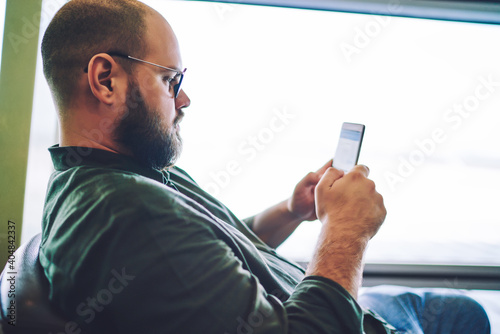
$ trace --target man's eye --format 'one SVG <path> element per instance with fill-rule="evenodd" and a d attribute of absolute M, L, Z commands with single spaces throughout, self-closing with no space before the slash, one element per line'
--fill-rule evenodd
<path fill-rule="evenodd" d="M 174 78 L 175 77 L 163 76 L 163 81 L 166 83 L 171 83 Z"/>

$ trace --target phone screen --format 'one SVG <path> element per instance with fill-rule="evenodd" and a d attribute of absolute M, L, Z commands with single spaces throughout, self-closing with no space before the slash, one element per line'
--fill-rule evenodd
<path fill-rule="evenodd" d="M 339 140 L 332 166 L 345 172 L 350 171 L 357 163 L 364 134 L 365 125 L 353 123 L 343 123 Z"/>

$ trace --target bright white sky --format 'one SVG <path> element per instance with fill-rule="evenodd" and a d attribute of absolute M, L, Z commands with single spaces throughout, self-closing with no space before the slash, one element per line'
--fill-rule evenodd
<path fill-rule="evenodd" d="M 242 218 L 253 214 L 289 196 L 296 182 L 305 174 L 322 166 L 334 153 L 342 121 L 365 123 L 366 131 L 360 161 L 371 168 L 371 177 L 384 197 L 389 214 L 383 228 L 374 239 L 368 257 L 372 261 L 441 261 L 476 263 L 500 263 L 500 219 L 497 208 L 500 189 L 500 112 L 500 70 L 498 66 L 500 27 L 495 26 L 327 12 L 183 1 L 157 1 L 145 1 L 161 12 L 173 26 L 180 42 L 184 64 L 188 69 L 183 85 L 192 102 L 181 125 L 185 148 L 178 165 L 188 171 L 199 183 L 217 196 Z M 303 224 L 279 251 L 298 259 L 307 259 L 312 250 L 320 225 L 315 222 Z M 43 106 L 44 114 L 51 104 L 43 80 L 37 80 L 36 106 Z M 473 251 L 463 245 L 472 243 L 484 247 Z M 43 155 L 50 144 L 39 143 Z"/>

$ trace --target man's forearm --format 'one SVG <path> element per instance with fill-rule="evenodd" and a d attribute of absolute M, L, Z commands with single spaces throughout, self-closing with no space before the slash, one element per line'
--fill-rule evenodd
<path fill-rule="evenodd" d="M 354 299 L 357 299 L 358 289 L 361 284 L 363 268 L 363 260 L 364 252 L 368 244 L 368 240 L 355 236 L 350 236 L 338 231 L 328 231 L 332 227 L 327 223 L 322 227 L 317 246 L 312 259 L 309 264 L 306 275 L 312 275 L 325 277 L 338 283 L 349 292 Z"/>
<path fill-rule="evenodd" d="M 319 182 L 315 190 L 317 217 L 323 224 L 315 253 L 306 274 L 322 276 L 331 279 L 345 288 L 355 299 L 361 282 L 363 266 L 363 256 L 369 240 L 375 235 L 385 219 L 386 211 L 382 196 L 376 191 L 374 182 L 367 178 L 369 171 L 367 167 L 358 165 L 345 175 L 340 171 L 334 168 L 328 169 Z"/>
<path fill-rule="evenodd" d="M 265 242 L 271 247 L 276 248 L 285 240 L 289 237 L 292 232 L 299 226 L 302 221 L 303 220 L 292 213 L 288 210 L 287 203 L 288 199 L 275 205 L 255 216 L 252 226 L 253 231 Z"/>

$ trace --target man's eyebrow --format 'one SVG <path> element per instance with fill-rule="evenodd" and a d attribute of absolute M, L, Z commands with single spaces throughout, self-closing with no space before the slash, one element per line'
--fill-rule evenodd
<path fill-rule="evenodd" d="M 165 66 L 161 65 L 156 67 L 161 71 L 159 72 L 175 72 L 178 76 L 178 74 L 182 73 L 182 70 L 174 66 L 170 67 L 171 66 Z"/>
<path fill-rule="evenodd" d="M 155 65 L 160 68 L 167 70 L 174 71 L 181 73 L 182 71 L 182 69 L 181 69 L 176 66 L 162 65 L 163 64 L 149 62 L 149 64 Z"/>
<path fill-rule="evenodd" d="M 175 73 L 179 72 L 178 70 L 172 67 L 173 68 L 168 68 L 158 67 L 159 72 L 166 72 L 170 73 L 174 72 Z"/>
<path fill-rule="evenodd" d="M 182 73 L 182 69 L 179 68 L 175 66 L 170 67 L 169 65 L 168 68 L 171 68 L 169 69 L 174 70 L 179 73 Z"/>

